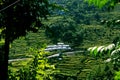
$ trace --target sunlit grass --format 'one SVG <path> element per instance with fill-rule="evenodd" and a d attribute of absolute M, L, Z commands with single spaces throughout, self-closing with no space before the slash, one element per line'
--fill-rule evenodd
<path fill-rule="evenodd" d="M 28 59 L 17 61 L 9 62 L 9 64 L 8 68 L 12 70 L 14 72 L 18 71 L 19 69 L 24 67 L 30 63 L 32 58 L 26 58 Z"/>
<path fill-rule="evenodd" d="M 83 79 L 84 76 L 86 78 L 89 73 L 94 73 L 91 75 L 95 75 L 95 74 L 99 68 L 99 65 L 102 72 L 103 72 L 104 69 L 106 65 L 103 63 L 102 59 L 96 59 L 90 56 L 86 56 L 81 53 L 76 53 L 72 55 L 64 55 L 62 61 L 54 61 L 56 60 L 53 61 L 56 66 L 56 69 L 60 70 L 60 73 L 57 74 L 61 74 L 65 76 L 65 75 L 68 76 L 75 76 L 79 78 L 77 79 Z"/>

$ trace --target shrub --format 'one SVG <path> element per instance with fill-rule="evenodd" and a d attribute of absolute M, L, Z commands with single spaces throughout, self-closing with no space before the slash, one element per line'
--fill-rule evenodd
<path fill-rule="evenodd" d="M 43 56 L 48 53 L 43 51 L 45 50 L 43 49 L 39 50 L 41 51 L 34 51 L 34 56 L 30 64 L 29 62 L 28 65 L 25 66 L 20 69 L 15 73 L 13 73 L 10 69 L 9 71 L 8 75 L 9 73 L 9 80 L 17 80 L 15 79 L 20 80 L 51 80 L 54 78 L 52 77 L 55 72 L 55 66 L 54 65 L 50 65 L 48 62 L 47 58 Z"/>

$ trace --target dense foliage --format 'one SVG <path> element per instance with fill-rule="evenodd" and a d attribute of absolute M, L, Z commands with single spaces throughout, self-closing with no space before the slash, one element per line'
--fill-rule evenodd
<path fill-rule="evenodd" d="M 56 43 L 61 41 L 67 43 L 71 44 L 73 46 L 77 46 L 81 44 L 82 42 L 82 33 L 85 32 L 81 30 L 83 29 L 79 29 L 76 24 L 76 22 L 72 19 L 67 17 L 63 17 L 65 18 L 60 18 L 62 19 L 58 20 L 51 24 L 47 25 L 46 31 L 45 32 L 47 37 L 51 39 L 52 41 L 52 43 Z"/>
<path fill-rule="evenodd" d="M 35 0 L 29 1 L 25 0 L 18 2 L 16 5 L 12 6 L 0 13 L 1 23 L 0 28 L 4 28 L 3 29 L 2 33 L 4 34 L 6 33 L 4 33 L 7 28 L 9 30 L 8 33 L 10 37 L 10 41 L 12 41 L 18 37 L 22 35 L 25 35 L 26 33 L 26 31 L 31 31 L 29 30 L 35 31 L 38 27 L 42 27 L 41 26 L 40 18 L 44 18 L 42 17 L 46 18 L 46 14 L 47 15 L 49 14 L 48 10 L 49 2 L 48 4 L 47 0 L 41 0 L 43 1 L 38 0 L 34 1 Z M 1 8 L 3 8 L 14 2 L 14 1 L 7 0 L 9 1 L 5 1 L 3 5 L 1 5 Z"/>
<path fill-rule="evenodd" d="M 44 53 L 44 49 L 42 49 L 39 51 L 37 51 L 32 48 L 31 49 L 30 48 L 31 52 L 35 53 L 34 54 L 33 58 L 27 63 L 28 64 L 22 67 L 18 70 L 15 72 L 13 72 L 10 68 L 8 73 L 9 75 L 9 80 L 17 80 L 15 79 L 22 80 L 53 80 L 53 75 L 54 75 L 56 71 L 55 70 L 55 66 L 54 65 L 50 65 L 48 62 L 48 59 L 44 56 L 49 53 L 45 52 Z M 11 67 L 16 66 L 12 64 L 8 67 Z"/>
<path fill-rule="evenodd" d="M 21 58 L 30 57 L 31 54 L 32 56 L 33 52 L 29 51 L 29 49 L 34 48 L 36 50 L 37 50 L 43 47 L 44 45 L 49 43 L 49 41 L 50 40 L 46 39 L 44 32 L 45 31 L 41 29 L 41 31 L 40 29 L 37 33 L 29 32 L 27 33 L 25 37 L 21 37 L 13 41 L 14 42 L 10 44 L 10 50 L 9 59 L 17 58 Z"/>
<path fill-rule="evenodd" d="M 100 0 L 88 0 L 92 2 L 87 3 L 82 0 L 49 0 L 49 3 L 45 1 L 48 1 L 46 0 L 42 0 L 44 2 L 40 3 L 38 3 L 42 1 L 38 0 L 32 1 L 23 0 L 18 3 L 6 9 L 0 13 L 1 18 L 0 21 L 4 22 L 0 25 L 0 33 L 2 40 L 0 41 L 0 45 L 4 43 L 4 37 L 6 37 L 5 33 L 3 32 L 7 30 L 8 27 L 11 30 L 7 32 L 10 33 L 10 41 L 13 42 L 9 45 L 10 49 L 9 59 L 18 58 L 28 58 L 33 59 L 27 64 L 24 64 L 30 60 L 28 59 L 25 62 L 24 60 L 12 62 L 9 65 L 9 79 L 13 80 L 17 78 L 18 80 L 31 79 L 40 79 L 47 80 L 51 79 L 56 80 L 108 80 L 106 79 L 113 80 L 113 79 L 118 80 L 119 78 L 120 73 L 119 52 L 120 52 L 119 47 L 119 41 L 120 35 L 119 37 L 120 31 L 120 20 L 119 22 L 120 14 L 120 5 L 115 3 L 113 6 L 114 6 L 114 10 L 112 9 L 111 8 L 111 12 L 107 12 L 109 6 L 107 2 L 107 0 L 102 0 L 102 3 Z M 46 44 L 50 45 L 58 43 L 59 42 L 65 42 L 63 43 L 68 44 L 72 47 L 73 51 L 74 52 L 64 52 L 63 57 L 62 55 L 62 60 L 58 60 L 58 58 L 54 58 L 46 59 L 46 56 L 58 53 L 59 52 L 55 51 L 49 53 L 44 56 L 39 54 L 43 53 L 45 52 L 36 52 Z M 93 5 L 88 5 L 93 3 L 93 1 L 96 5 L 100 7 L 104 5 L 106 5 L 100 9 L 102 10 L 100 10 Z M 54 74 L 54 66 L 51 66 L 48 62 L 55 65 L 56 69 L 60 71 Z M 3 8 L 8 5 L 12 3 L 10 0 L 10 3 L 5 2 L 5 4 L 0 5 L 2 9 Z M 55 8 L 50 8 L 51 5 L 55 7 L 55 6 L 60 8 L 53 11 L 48 9 L 53 9 Z M 96 46 L 89 49 L 90 51 L 90 55 L 89 52 L 84 50 L 88 48 L 92 46 Z M 33 47 L 35 52 L 36 51 L 34 56 L 34 52 L 30 51 Z M 52 15 L 48 17 L 47 16 L 48 13 L 49 15 L 49 11 Z M 18 37 L 24 35 L 27 33 L 27 35 L 23 37 Z M 5 24 L 7 20 L 10 24 Z M 42 26 L 42 22 L 44 24 L 42 28 L 38 28 Z M 2 51 L 4 47 L 0 47 L 1 51 Z M 55 4 L 48 5 L 50 3 L 57 3 Z M 115 0 L 111 0 L 112 2 L 117 1 Z M 42 18 L 47 18 L 47 21 Z M 9 14 L 8 11 L 12 11 Z M 26 32 L 29 31 L 32 30 L 31 32 Z M 110 6 L 112 6 L 111 4 L 110 2 Z M 35 32 L 37 33 L 32 33 Z M 102 45 L 104 46 L 99 46 Z"/>
<path fill-rule="evenodd" d="M 4 0 L 2 5 L 0 5 L 0 10 L 2 10 L 1 12 L 0 13 L 0 29 L 2 30 L 1 33 L 1 38 L 4 38 L 5 39 L 5 43 L 3 52 L 2 56 L 3 56 L 1 59 L 0 68 L 2 73 L 0 74 L 0 78 L 3 77 L 4 80 L 8 80 L 5 78 L 7 78 L 8 64 L 9 47 L 10 43 L 15 39 L 21 36 L 25 36 L 25 35 L 27 31 L 31 31 L 35 32 L 39 29 L 38 28 L 42 26 L 41 20 L 39 19 L 43 18 L 47 18 L 46 17 L 49 13 L 48 7 L 50 6 L 48 1 L 46 0 L 29 0 L 31 1 L 25 0 L 18 0 L 16 3 L 16 0 L 6 0 L 8 1 Z M 6 77 L 4 77 L 2 76 L 6 76 Z M 3 10 L 1 9 L 5 9 Z"/>
<path fill-rule="evenodd" d="M 117 80 L 119 80 L 120 79 L 119 74 L 120 68 L 119 70 L 120 62 L 120 55 L 119 57 L 120 51 L 120 45 L 118 41 L 116 44 L 111 44 L 107 46 L 100 46 L 96 47 L 98 46 L 92 47 L 91 46 L 88 50 L 90 51 L 90 54 L 96 56 L 94 57 L 98 57 L 98 56 L 102 58 L 104 58 L 102 59 L 106 61 L 104 62 L 109 62 L 110 63 L 111 62 L 113 66 L 110 66 L 114 68 L 113 69 L 117 72 L 114 73 L 115 75 L 114 79 Z"/>
<path fill-rule="evenodd" d="M 119 23 L 118 21 L 116 25 L 116 23 L 117 19 L 119 21 L 119 16 L 118 10 L 119 12 L 119 5 L 116 10 L 109 13 L 105 10 L 107 10 L 105 7 L 100 10 L 94 6 L 93 5 L 89 6 L 88 3 L 87 3 L 82 0 L 63 0 L 59 1 L 52 1 L 55 2 L 59 5 L 63 6 L 68 11 L 58 10 L 56 11 L 50 19 L 48 18 L 49 23 L 44 23 L 48 26 L 46 30 L 46 34 L 49 39 L 50 39 L 52 40 L 50 41 L 55 43 L 59 41 L 65 42 L 71 44 L 73 46 L 78 47 L 76 46 L 81 46 L 82 42 L 84 46 L 84 42 L 87 43 L 87 41 L 93 42 L 93 44 L 96 44 L 96 41 L 99 43 L 98 40 L 103 41 L 99 39 L 100 37 L 104 38 L 102 37 L 109 36 L 107 38 L 106 44 L 111 43 L 117 35 L 118 33 L 119 35 L 119 31 L 114 31 L 114 30 L 119 28 Z M 104 24 L 105 24 L 103 28 L 103 22 L 102 21 L 106 22 Z M 104 28 L 107 26 L 109 28 Z M 115 24 L 112 22 L 115 21 Z M 91 37 L 90 35 L 94 35 Z M 93 39 L 95 38 L 97 40 Z M 110 40 L 108 40 L 109 37 Z M 89 25 L 91 26 L 86 26 Z M 104 10 L 104 14 L 103 12 Z M 102 27 L 100 27 L 101 25 Z M 67 31 L 66 29 L 67 27 Z M 107 29 L 107 33 L 106 31 Z M 68 36 L 69 34 L 69 38 Z M 94 37 L 96 36 L 98 37 Z M 105 40 L 105 38 L 103 39 Z M 100 43 L 102 43 L 101 41 Z M 115 14 L 117 15 L 114 15 Z M 90 28 L 87 28 L 88 27 Z M 116 34 L 113 34 L 114 33 Z"/>
<path fill-rule="evenodd" d="M 90 3 L 88 4 L 93 4 L 101 8 L 101 7 L 106 6 L 109 8 L 113 8 L 116 4 L 120 2 L 120 0 L 84 0 Z"/>

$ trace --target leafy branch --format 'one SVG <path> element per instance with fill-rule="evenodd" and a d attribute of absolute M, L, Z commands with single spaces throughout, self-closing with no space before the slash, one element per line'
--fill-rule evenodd
<path fill-rule="evenodd" d="M 99 56 L 102 57 L 102 55 L 107 54 L 109 54 L 114 51 L 115 48 L 116 50 L 116 45 L 115 44 L 111 44 L 107 46 L 97 46 L 88 48 L 88 51 L 90 51 L 90 54 L 95 56 Z"/>

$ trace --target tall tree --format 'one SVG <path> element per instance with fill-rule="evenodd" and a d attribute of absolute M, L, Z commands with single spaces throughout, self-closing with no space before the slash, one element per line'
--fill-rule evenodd
<path fill-rule="evenodd" d="M 9 51 L 9 45 L 12 41 L 20 36 L 24 36 L 25 35 L 27 31 L 35 31 L 33 32 L 37 31 L 38 28 L 42 26 L 42 24 L 40 20 L 42 18 L 46 18 L 46 17 L 49 13 L 48 7 L 51 5 L 49 4 L 48 0 L 20 0 L 15 4 L 13 6 L 13 3 L 17 1 L 13 0 L 5 0 L 1 2 L 5 3 L 1 5 L 0 6 L 0 10 L 2 10 L 1 12 L 0 13 L 0 29 L 2 29 L 2 37 L 4 37 L 5 41 L 4 49 L 3 60 L 1 60 L 0 67 L 1 71 L 0 69 L 0 80 L 7 80 L 8 76 L 8 61 L 9 57 L 8 59 Z M 1 9 L 5 9 L 3 10 Z"/>
<path fill-rule="evenodd" d="M 76 23 L 72 18 L 68 17 L 64 17 L 62 18 L 58 20 L 57 20 L 49 25 L 47 26 L 45 31 L 46 35 L 50 40 L 51 38 L 52 43 L 56 43 L 55 44 L 60 41 L 61 43 L 61 41 L 65 43 L 69 44 L 73 47 L 80 45 L 83 40 L 82 38 L 84 37 L 82 36 L 84 31 L 85 30 L 80 29 L 77 25 Z"/>

